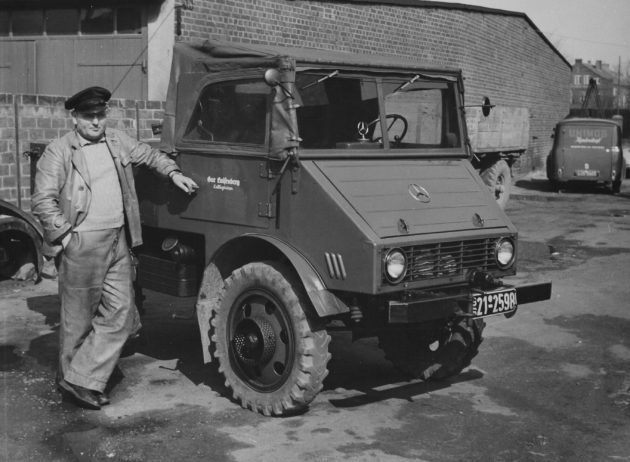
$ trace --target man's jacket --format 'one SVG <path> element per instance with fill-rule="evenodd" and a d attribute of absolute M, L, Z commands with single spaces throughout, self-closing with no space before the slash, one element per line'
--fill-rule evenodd
<path fill-rule="evenodd" d="M 91 202 L 90 180 L 84 152 L 81 148 L 78 135 L 75 130 L 48 144 L 38 163 L 35 181 L 35 188 L 32 198 L 32 211 L 42 224 L 46 241 L 52 248 L 52 254 L 59 253 L 61 238 L 81 223 L 85 218 Z M 152 148 L 147 144 L 138 141 L 118 130 L 107 128 L 105 134 L 105 139 L 115 165 L 121 188 L 126 223 L 132 247 L 142 244 L 141 227 L 138 201 L 136 193 L 132 167 L 136 165 L 144 165 L 165 176 L 178 169 L 177 164 L 165 154 Z"/>

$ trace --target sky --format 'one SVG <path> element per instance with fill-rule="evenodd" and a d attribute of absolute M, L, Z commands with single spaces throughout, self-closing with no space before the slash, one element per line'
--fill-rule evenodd
<path fill-rule="evenodd" d="M 580 57 L 584 62 L 601 60 L 616 69 L 621 58 L 622 72 L 627 66 L 630 71 L 630 0 L 439 0 L 444 2 L 469 4 L 525 13 L 536 26 L 563 55 L 572 64 Z"/>

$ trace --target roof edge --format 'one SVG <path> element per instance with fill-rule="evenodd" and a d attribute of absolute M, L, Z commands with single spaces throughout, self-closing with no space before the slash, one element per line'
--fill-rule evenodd
<path fill-rule="evenodd" d="M 406 7 L 437 8 L 459 10 L 519 17 L 523 18 L 559 57 L 566 63 L 569 68 L 572 68 L 572 64 L 565 57 L 526 14 L 527 13 L 474 5 L 470 5 L 462 3 L 449 3 L 441 1 L 425 0 L 312 0 L 321 3 L 335 3 L 376 4 L 402 6 Z"/>

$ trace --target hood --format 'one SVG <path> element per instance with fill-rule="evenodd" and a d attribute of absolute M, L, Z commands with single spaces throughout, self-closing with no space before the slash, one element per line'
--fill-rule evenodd
<path fill-rule="evenodd" d="M 313 162 L 380 239 L 404 235 L 416 235 L 507 227 L 507 220 L 470 163 L 466 159 L 450 160 L 421 160 L 406 161 L 390 160 L 317 161 Z"/>

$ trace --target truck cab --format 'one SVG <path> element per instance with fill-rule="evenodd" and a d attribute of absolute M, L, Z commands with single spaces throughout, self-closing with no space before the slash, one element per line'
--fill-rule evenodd
<path fill-rule="evenodd" d="M 146 244 L 140 249 L 139 281 L 142 286 L 185 296 L 197 295 L 196 307 L 205 361 L 215 360 L 234 396 L 245 407 L 267 415 L 287 415 L 305 408 L 321 389 L 326 376 L 331 325 L 341 325 L 357 338 L 376 336 L 387 357 L 405 373 L 428 380 L 453 376 L 469 365 L 478 350 L 487 315 L 514 316 L 518 305 L 550 298 L 551 283 L 516 287 L 502 280 L 516 274 L 517 232 L 472 165 L 465 120 L 462 76 L 460 70 L 431 68 L 391 57 L 210 42 L 176 45 L 160 146 L 201 186 L 192 198 L 155 185 L 155 179 L 140 173 L 137 179 Z"/>

